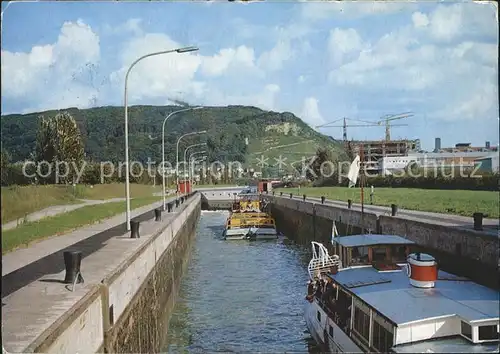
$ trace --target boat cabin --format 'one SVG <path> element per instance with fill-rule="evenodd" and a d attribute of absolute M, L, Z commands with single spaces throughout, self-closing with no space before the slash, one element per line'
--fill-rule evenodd
<path fill-rule="evenodd" d="M 242 214 L 228 218 L 226 225 L 226 229 L 245 228 L 255 227 L 262 228 L 276 228 L 275 220 L 267 214 L 263 213 L 252 213 L 247 215 L 246 214 Z"/>
<path fill-rule="evenodd" d="M 334 249 L 333 253 L 339 256 L 343 267 L 372 265 L 383 270 L 399 269 L 398 264 L 406 263 L 407 256 L 411 253 L 415 244 L 414 242 L 400 236 L 394 235 L 363 234 L 361 235 L 354 235 L 334 237 L 332 242 Z"/>

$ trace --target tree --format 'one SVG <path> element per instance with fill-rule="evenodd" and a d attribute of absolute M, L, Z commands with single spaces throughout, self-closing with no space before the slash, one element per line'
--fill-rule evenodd
<path fill-rule="evenodd" d="M 35 152 L 35 161 L 38 165 L 44 162 L 41 166 L 42 173 L 47 176 L 47 182 L 65 183 L 76 180 L 77 172 L 82 167 L 84 156 L 84 149 L 80 131 L 74 118 L 67 112 L 62 112 L 57 114 L 53 117 L 47 118 L 40 116 L 40 125 L 38 130 L 36 147 Z"/>

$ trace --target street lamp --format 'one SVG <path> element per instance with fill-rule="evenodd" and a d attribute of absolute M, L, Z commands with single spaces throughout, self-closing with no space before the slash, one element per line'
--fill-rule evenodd
<path fill-rule="evenodd" d="M 163 210 L 166 210 L 165 181 L 165 125 L 168 119 L 172 116 L 177 113 L 193 110 L 201 109 L 202 107 L 196 106 L 198 107 L 191 107 L 183 109 L 182 109 L 172 112 L 168 115 L 166 117 L 163 122 L 162 129 L 162 180 L 163 200 Z"/>
<path fill-rule="evenodd" d="M 178 171 L 179 163 L 178 159 L 179 153 L 179 144 L 182 138 L 186 137 L 186 136 L 202 134 L 206 133 L 208 132 L 204 130 L 204 131 L 193 132 L 185 134 L 180 137 L 179 138 L 176 145 L 176 181 L 177 187 L 176 185 L 177 193 L 178 194 L 179 179 L 179 175 Z M 186 163 L 186 161 L 183 162 Z"/>
<path fill-rule="evenodd" d="M 194 144 L 187 147 L 184 152 L 184 162 L 189 161 L 188 159 L 187 161 L 187 151 L 192 148 L 195 147 L 201 146 L 205 146 L 208 144 L 204 143 L 200 143 L 198 144 Z M 188 171 L 188 179 L 189 177 L 189 172 L 191 171 Z"/>
<path fill-rule="evenodd" d="M 188 46 L 190 47 L 186 47 L 170 50 L 166 50 L 147 54 L 140 57 L 133 62 L 129 67 L 126 73 L 124 87 L 124 111 L 125 129 L 124 133 L 125 137 L 125 149 L 126 183 L 126 223 L 127 231 L 130 231 L 131 228 L 130 223 L 131 216 L 130 205 L 130 198 L 129 157 L 128 130 L 128 96 L 127 91 L 128 79 L 131 69 L 140 61 L 146 58 L 153 56 L 172 53 L 185 53 L 189 52 L 198 51 L 199 49 L 193 46 Z"/>
<path fill-rule="evenodd" d="M 194 169 L 195 155 L 202 154 L 206 153 L 206 151 L 197 151 L 199 152 L 195 152 L 189 155 L 188 163 L 189 171 L 188 178 L 190 179 L 190 183 L 192 186 L 193 181 Z M 207 158 L 207 156 L 205 155 L 203 156 L 201 156 L 200 161 L 204 161 L 202 160 Z"/>

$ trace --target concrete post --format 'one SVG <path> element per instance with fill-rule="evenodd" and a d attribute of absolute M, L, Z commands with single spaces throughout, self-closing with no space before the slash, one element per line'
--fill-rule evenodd
<path fill-rule="evenodd" d="M 396 216 L 397 212 L 397 205 L 395 204 L 391 204 L 391 216 Z"/>
<path fill-rule="evenodd" d="M 77 283 L 83 283 L 83 278 L 80 272 L 80 270 L 82 255 L 81 251 L 65 251 L 63 254 L 65 266 L 66 273 L 64 283 L 73 284 L 77 278 Z"/>
<path fill-rule="evenodd" d="M 482 213 L 477 212 L 473 214 L 474 224 L 474 230 L 481 231 L 483 230 L 483 220 L 484 214 Z"/>
<path fill-rule="evenodd" d="M 155 221 L 161 221 L 162 217 L 161 218 L 162 210 L 159 208 L 157 208 L 154 210 L 155 214 Z"/>
<path fill-rule="evenodd" d="M 140 238 L 139 229 L 140 222 L 131 220 L 130 222 L 131 230 L 131 238 Z"/>

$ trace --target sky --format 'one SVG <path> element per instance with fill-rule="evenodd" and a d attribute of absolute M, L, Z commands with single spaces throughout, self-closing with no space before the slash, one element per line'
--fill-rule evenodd
<path fill-rule="evenodd" d="M 488 141 L 495 146 L 499 139 L 498 64 L 498 30 L 497 7 L 493 2 L 450 1 L 390 2 L 263 1 L 250 3 L 220 1 L 134 2 L 56 2 L 2 2 L 1 94 L 2 114 L 33 112 L 71 107 L 85 108 L 108 105 L 124 105 L 124 77 L 131 63 L 143 54 L 189 46 L 198 46 L 199 52 L 158 55 L 142 60 L 131 70 L 128 81 L 128 104 L 172 105 L 171 98 L 180 99 L 194 105 L 252 105 L 267 110 L 292 112 L 322 133 L 342 140 L 342 127 L 315 128 L 320 125 L 347 117 L 348 139 L 384 139 L 385 126 L 354 127 L 360 120 L 377 122 L 385 115 L 412 112 L 412 117 L 393 121 L 391 138 L 420 139 L 424 149 L 433 150 L 435 137 L 440 137 L 443 148 L 465 141 L 481 147 Z"/>

